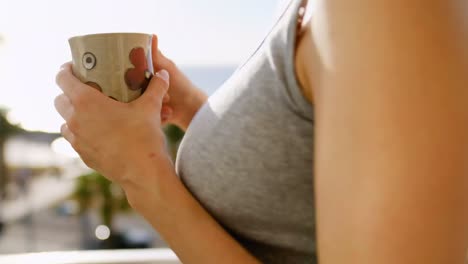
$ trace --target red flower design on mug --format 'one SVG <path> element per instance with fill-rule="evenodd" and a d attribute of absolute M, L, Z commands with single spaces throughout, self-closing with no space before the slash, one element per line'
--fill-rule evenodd
<path fill-rule="evenodd" d="M 152 76 L 152 72 L 148 69 L 148 59 L 143 48 L 139 47 L 133 49 L 130 53 L 129 58 L 134 67 L 127 70 L 125 74 L 125 81 L 129 89 L 134 90 L 142 89 L 142 94 L 147 87 Z"/>

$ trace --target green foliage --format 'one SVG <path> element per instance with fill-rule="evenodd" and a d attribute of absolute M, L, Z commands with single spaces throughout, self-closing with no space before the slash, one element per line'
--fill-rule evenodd
<path fill-rule="evenodd" d="M 122 189 L 97 172 L 93 172 L 91 173 L 85 174 L 78 177 L 76 186 L 72 198 L 78 201 L 80 208 L 80 213 L 83 213 L 90 209 L 94 208 L 98 209 L 103 223 L 112 229 L 114 215 L 119 211 L 126 211 L 130 209 L 128 202 Z"/>
<path fill-rule="evenodd" d="M 6 140 L 11 136 L 22 131 L 22 129 L 18 126 L 11 124 L 7 118 L 7 110 L 0 107 L 0 199 L 6 198 L 7 193 L 6 192 L 6 188 L 8 177 L 8 171 L 5 158 L 4 151 Z"/>
<path fill-rule="evenodd" d="M 32 177 L 33 177 L 45 174 L 57 175 L 61 175 L 63 173 L 63 169 L 61 167 L 53 166 L 43 167 L 45 166 L 8 166 L 8 169 L 10 173 L 14 175 L 19 173 L 18 172 L 24 169 L 26 169 L 31 172 L 30 173 Z"/>
<path fill-rule="evenodd" d="M 22 130 L 19 126 L 11 124 L 7 118 L 7 115 L 8 111 L 4 108 L 0 108 L 0 141 L 5 141 L 7 137 L 8 137 L 14 134 L 22 131 Z"/>
<path fill-rule="evenodd" d="M 97 208 L 99 210 L 103 223 L 112 229 L 112 223 L 115 213 L 119 211 L 125 211 L 130 209 L 128 202 L 122 189 L 111 182 L 98 172 L 92 172 L 78 177 L 76 186 L 72 198 L 78 201 L 81 213 L 93 208 Z M 174 125 L 167 125 L 164 129 L 169 145 L 174 157 L 177 147 L 184 135 L 184 132 Z"/>
<path fill-rule="evenodd" d="M 167 125 L 164 129 L 164 131 L 169 142 L 173 144 L 178 144 L 176 143 L 180 142 L 184 135 L 184 133 L 181 129 L 174 125 Z"/>
<path fill-rule="evenodd" d="M 167 139 L 168 148 L 173 159 L 175 160 L 179 144 L 182 139 L 184 135 L 184 133 L 181 129 L 174 125 L 168 125 L 164 127 L 164 131 Z"/>
<path fill-rule="evenodd" d="M 93 193 L 95 192 L 94 187 L 95 187 L 93 183 L 94 182 L 94 178 L 98 176 L 94 173 L 90 173 L 92 174 L 83 175 L 77 178 L 77 181 L 74 192 L 71 197 L 75 199 L 78 201 L 79 205 L 80 212 L 82 213 L 91 208 L 92 199 L 93 197 Z"/>

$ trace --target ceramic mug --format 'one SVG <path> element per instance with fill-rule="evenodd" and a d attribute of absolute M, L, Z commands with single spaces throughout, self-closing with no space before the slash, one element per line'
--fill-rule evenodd
<path fill-rule="evenodd" d="M 104 33 L 72 37 L 68 40 L 71 49 L 73 66 L 72 67 L 74 75 L 83 82 L 102 92 L 109 97 L 122 102 L 129 102 L 135 100 L 145 91 L 154 72 L 153 68 L 151 50 L 152 35 L 137 33 Z"/>

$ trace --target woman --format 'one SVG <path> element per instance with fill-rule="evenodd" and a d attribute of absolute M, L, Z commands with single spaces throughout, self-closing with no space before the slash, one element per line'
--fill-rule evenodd
<path fill-rule="evenodd" d="M 109 99 L 76 80 L 67 63 L 59 73 L 56 80 L 64 93 L 56 98 L 56 108 L 66 121 L 61 131 L 87 164 L 123 187 L 132 206 L 147 219 L 164 238 L 184 263 L 348 263 L 463 263 L 467 246 L 468 185 L 466 160 L 468 156 L 468 76 L 465 49 L 467 32 L 456 0 L 436 0 L 429 3 L 422 0 L 299 1 L 292 2 L 261 48 L 232 78 L 209 99 L 192 84 L 153 44 L 156 75 L 143 96 L 132 103 L 124 104 Z M 187 132 L 181 147 L 175 169 L 166 151 L 161 126 L 165 122 L 176 124 Z"/>

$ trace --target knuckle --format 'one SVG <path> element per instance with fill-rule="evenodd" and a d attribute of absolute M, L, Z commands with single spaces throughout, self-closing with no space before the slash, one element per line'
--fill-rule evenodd
<path fill-rule="evenodd" d="M 84 109 L 86 106 L 88 101 L 85 95 L 84 94 L 80 94 L 73 98 L 73 103 L 74 107 L 78 108 L 79 109 Z"/>
<path fill-rule="evenodd" d="M 67 62 L 61 66 L 59 71 L 55 77 L 55 82 L 60 85 L 65 79 L 69 77 L 71 70 L 72 63 L 71 62 Z"/>
<path fill-rule="evenodd" d="M 71 74 L 68 68 L 63 66 L 57 74 L 55 80 L 57 85 L 62 86 L 64 85 L 71 76 Z"/>
<path fill-rule="evenodd" d="M 79 141 L 74 137 L 67 134 L 65 137 L 68 142 L 73 149 L 79 154 L 81 153 L 81 146 Z"/>
<path fill-rule="evenodd" d="M 79 142 L 79 141 L 74 138 L 71 138 L 70 137 L 69 142 L 72 147 L 77 153 L 81 154 L 82 150 L 81 146 Z"/>
<path fill-rule="evenodd" d="M 58 109 L 65 105 L 66 101 L 68 100 L 67 97 L 63 94 L 61 94 L 56 97 L 55 96 L 54 102 L 55 108 Z"/>
<path fill-rule="evenodd" d="M 177 68 L 177 65 L 172 59 L 166 58 L 168 60 L 166 61 L 168 70 L 172 71 L 173 70 Z"/>
<path fill-rule="evenodd" d="M 62 95 L 61 93 L 60 95 L 56 96 L 54 100 L 54 104 L 57 105 L 58 105 L 59 101 L 60 102 Z"/>
<path fill-rule="evenodd" d="M 60 70 L 57 74 L 55 78 L 55 81 L 58 86 L 62 86 L 61 85 L 63 82 L 64 74 L 64 70 Z"/>
<path fill-rule="evenodd" d="M 166 92 L 169 88 L 169 81 L 162 78 L 163 77 L 158 76 L 156 82 L 156 88 L 157 86 L 158 90 L 162 90 L 162 92 L 166 93 Z M 158 98 L 161 97 L 161 101 L 164 96 L 165 95 L 157 95 Z"/>
<path fill-rule="evenodd" d="M 60 128 L 60 131 L 62 135 L 65 134 L 67 128 L 67 124 L 62 124 Z"/>
<path fill-rule="evenodd" d="M 60 100 L 61 100 L 60 96 L 57 96 L 54 100 L 54 106 L 56 110 L 59 110 L 60 108 Z"/>
<path fill-rule="evenodd" d="M 149 94 L 148 96 L 149 102 L 150 100 L 151 105 L 158 102 L 159 98 L 158 94 L 156 93 L 151 93 L 153 94 Z"/>
<path fill-rule="evenodd" d="M 68 129 L 73 133 L 75 133 L 79 131 L 79 127 L 80 127 L 79 123 L 76 117 L 75 116 L 71 116 L 67 123 Z"/>

